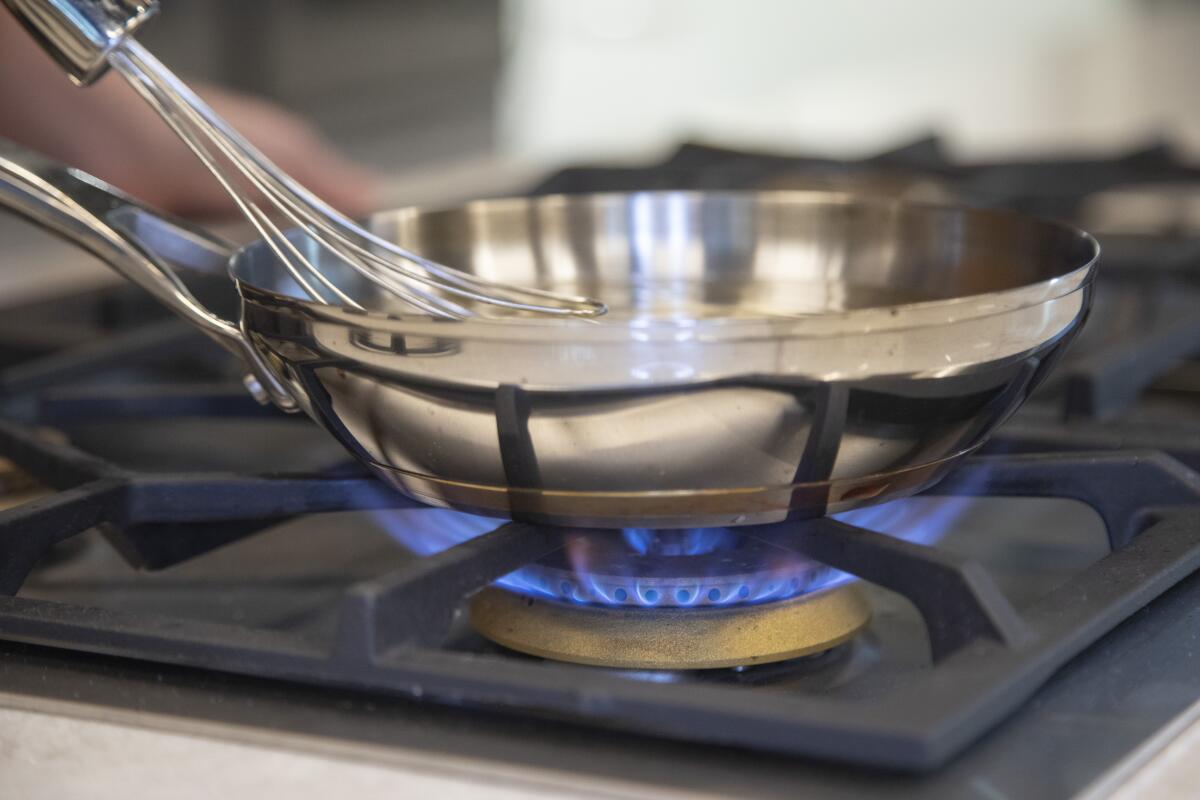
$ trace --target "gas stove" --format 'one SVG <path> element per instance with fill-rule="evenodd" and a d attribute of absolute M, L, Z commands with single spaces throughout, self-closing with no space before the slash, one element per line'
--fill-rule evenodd
<path fill-rule="evenodd" d="M 817 520 L 715 529 L 560 529 L 418 506 L 372 480 L 314 425 L 257 406 L 238 384 L 235 364 L 130 287 L 109 287 L 5 311 L 0 334 L 0 671 L 10 692 L 378 745 L 386 743 L 667 787 L 813 796 L 1065 796 L 1089 786 L 1200 696 L 1200 577 L 1200 380 L 1193 356 L 1200 352 L 1200 235 L 1168 199 L 1147 209 L 1145 187 L 1172 187 L 1160 196 L 1186 200 L 1200 173 L 1157 146 L 1114 159 L 956 165 L 929 139 L 858 163 L 762 155 L 689 144 L 664 163 L 642 169 L 578 168 L 548 178 L 535 193 L 650 188 L 818 188 L 1012 207 L 1095 227 L 1106 251 L 1091 321 L 1049 381 L 978 455 L 923 495 Z M 215 308 L 233 301 L 218 280 L 197 287 Z"/>

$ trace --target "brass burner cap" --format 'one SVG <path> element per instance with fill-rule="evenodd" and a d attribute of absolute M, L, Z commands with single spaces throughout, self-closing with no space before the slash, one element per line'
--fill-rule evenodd
<path fill-rule="evenodd" d="M 512 650 L 556 660 L 607 667 L 639 669 L 711 669 L 769 663 L 825 651 L 851 638 L 870 621 L 870 606 L 855 584 L 845 584 L 783 601 L 744 606 L 660 607 L 635 608 L 569 604 L 529 597 L 490 586 L 477 594 L 470 604 L 470 622 L 478 633 Z"/>

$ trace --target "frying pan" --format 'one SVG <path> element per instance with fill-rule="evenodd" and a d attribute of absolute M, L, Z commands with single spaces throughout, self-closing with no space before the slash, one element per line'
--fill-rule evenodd
<path fill-rule="evenodd" d="M 411 313 L 359 283 L 362 279 L 296 233 L 291 239 L 352 295 L 371 298 L 365 311 L 310 302 L 262 242 L 236 251 L 204 231 L 156 213 L 96 179 L 13 145 L 0 145 L 0 204 L 92 252 L 244 360 L 248 387 L 261 401 L 310 415 L 386 483 L 422 502 L 488 515 L 580 527 L 696 527 L 763 523 L 827 514 L 911 494 L 931 485 L 986 440 L 1043 379 L 1087 315 L 1099 248 L 1093 237 L 1067 226 L 1000 211 L 914 205 L 827 192 L 652 192 L 486 200 L 444 210 L 404 209 L 379 213 L 370 221 L 374 231 L 430 258 L 488 278 L 598 297 L 612 308 L 599 322 L 525 317 L 447 321 Z M 198 304 L 175 274 L 178 269 L 227 270 L 241 294 L 240 320 L 222 320 Z"/>

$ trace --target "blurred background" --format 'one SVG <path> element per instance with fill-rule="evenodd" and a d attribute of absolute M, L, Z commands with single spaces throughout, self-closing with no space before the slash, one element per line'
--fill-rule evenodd
<path fill-rule="evenodd" d="M 163 0 L 163 11 L 140 38 L 180 74 L 271 98 L 311 119 L 333 142 L 382 178 L 381 206 L 448 203 L 475 197 L 572 186 L 542 179 L 567 164 L 648 165 L 668 159 L 684 141 L 736 149 L 860 159 L 936 135 L 936 150 L 917 166 L 945 174 L 945 166 L 985 161 L 1125 158 L 1142 183 L 1182 161 L 1200 161 L 1200 0 L 1012 0 L 1002 3 L 920 0 L 892 3 L 869 0 L 440 0 Z M 114 279 L 103 267 L 40 234 L 0 216 L 0 234 L 11 257 L 0 265 L 0 296 L 10 301 L 29 291 L 44 293 L 51 277 L 95 281 Z M 1102 212 L 1102 227 L 1148 213 L 1159 228 L 1184 214 L 1200 232 L 1200 181 L 1186 187 L 1087 199 Z M 771 186 L 772 181 L 686 183 L 698 154 L 686 153 L 647 186 Z M 1058 207 L 1015 202 L 993 190 L 1012 174 L 1003 172 L 983 192 L 935 193 L 932 198 L 1014 205 L 1039 213 L 1059 213 Z M 1038 173 L 1048 195 L 1091 190 Z M 623 182 L 578 184 L 584 188 L 639 188 L 644 178 L 629 174 Z M 48 265 L 35 273 L 15 266 L 32 260 Z M 1095 219 L 1076 215 L 1075 222 L 1095 228 Z"/>
<path fill-rule="evenodd" d="M 1200 151 L 1200 2 L 1188 0 L 1012 0 L 1003 4 L 938 0 L 813 2 L 805 0 L 294 0 L 171 0 L 144 38 L 179 72 L 274 97 L 317 120 L 328 134 L 360 157 L 387 170 L 404 170 L 485 155 L 548 165 L 578 160 L 650 158 L 686 138 L 769 149 L 819 151 L 845 158 L 935 130 L 958 158 L 1005 157 L 1024 152 L 1116 150 L 1149 137 L 1165 138 L 1193 152 Z"/>

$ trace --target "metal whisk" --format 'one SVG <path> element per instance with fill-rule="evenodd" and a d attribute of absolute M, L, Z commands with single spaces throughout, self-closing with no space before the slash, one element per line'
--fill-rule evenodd
<path fill-rule="evenodd" d="M 424 313 L 444 318 L 461 319 L 479 315 L 484 307 L 569 317 L 596 317 L 606 312 L 605 304 L 592 299 L 494 282 L 441 265 L 383 239 L 341 214 L 282 171 L 210 108 L 200 97 L 129 35 L 158 9 L 156 0 L 2 0 L 78 85 L 90 84 L 111 66 L 137 91 L 212 174 L 305 293 L 316 302 L 362 308 L 359 302 L 327 277 L 273 219 L 256 196 L 310 240 L 371 283 Z"/>

